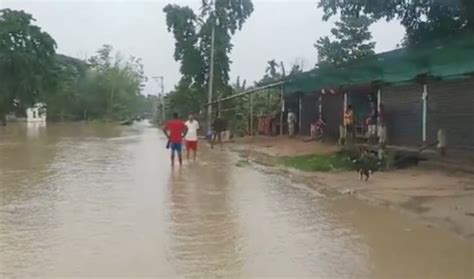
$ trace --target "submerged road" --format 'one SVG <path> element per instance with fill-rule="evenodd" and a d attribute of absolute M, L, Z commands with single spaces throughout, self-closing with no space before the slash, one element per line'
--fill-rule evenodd
<path fill-rule="evenodd" d="M 349 196 L 327 197 L 284 176 L 272 174 L 255 165 L 238 166 L 238 157 L 230 151 L 212 150 L 201 144 L 197 162 L 171 169 L 162 133 L 143 122 L 130 127 L 115 127 L 102 124 L 60 124 L 43 127 L 14 124 L 6 128 L 0 128 L 0 278 L 63 277 L 178 277 L 217 278 L 225 277 L 398 278 L 473 278 L 473 243 L 443 231 L 426 227 L 396 213 L 383 208 L 370 206 Z"/>

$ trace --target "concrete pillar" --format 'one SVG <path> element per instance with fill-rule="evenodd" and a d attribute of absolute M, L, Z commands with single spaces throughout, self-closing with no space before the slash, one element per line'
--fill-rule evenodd
<path fill-rule="evenodd" d="M 319 107 L 318 110 L 319 112 L 319 119 L 322 119 L 322 111 L 323 107 L 322 102 L 322 95 L 320 92 L 319 98 L 319 102 L 318 100 L 319 104 L 318 103 Z"/>
<path fill-rule="evenodd" d="M 382 95 L 381 90 L 382 89 L 378 88 L 377 93 L 377 109 L 378 113 L 377 124 L 377 135 L 379 143 L 378 150 L 378 157 L 380 160 L 383 159 L 385 153 L 384 149 L 387 138 L 387 130 L 385 125 L 381 120 L 381 111 L 383 114 L 381 103 L 382 105 Z"/>
<path fill-rule="evenodd" d="M 347 130 L 346 130 L 344 125 L 339 125 L 339 144 L 342 145 L 346 143 L 347 141 Z"/>
<path fill-rule="evenodd" d="M 347 97 L 347 93 L 344 93 L 343 96 L 343 105 L 342 118 L 343 122 L 339 125 L 339 144 L 342 145 L 347 143 L 347 133 L 345 125 L 345 112 L 347 109 L 348 104 Z"/>
<path fill-rule="evenodd" d="M 441 156 L 444 156 L 446 153 L 447 140 L 447 136 L 445 130 L 441 129 L 439 129 L 437 134 L 437 138 L 438 144 L 437 146 L 440 152 Z"/>
<path fill-rule="evenodd" d="M 387 130 L 385 125 L 383 124 L 381 124 L 378 131 L 379 143 L 380 144 L 383 146 L 386 143 L 387 139 Z"/>
<path fill-rule="evenodd" d="M 300 94 L 298 97 L 298 124 L 299 129 L 298 131 L 301 136 L 302 126 L 302 97 Z"/>
<path fill-rule="evenodd" d="M 427 138 L 427 100 L 428 96 L 427 85 L 425 84 L 423 85 L 422 100 L 423 107 L 422 110 L 422 138 L 423 144 L 426 144 Z"/>
<path fill-rule="evenodd" d="M 347 109 L 348 104 L 347 93 L 344 93 L 344 103 L 343 107 L 344 109 L 343 115 Z"/>
<path fill-rule="evenodd" d="M 377 91 L 377 110 L 379 113 L 379 117 L 377 117 L 377 121 L 378 123 L 376 124 L 380 125 L 380 105 L 382 102 L 382 90 L 379 88 Z"/>

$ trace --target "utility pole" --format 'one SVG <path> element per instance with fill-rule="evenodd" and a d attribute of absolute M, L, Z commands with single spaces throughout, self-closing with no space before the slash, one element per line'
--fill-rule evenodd
<path fill-rule="evenodd" d="M 215 22 L 212 23 L 211 39 L 211 43 L 210 64 L 209 80 L 208 93 L 208 109 L 207 113 L 208 115 L 207 124 L 208 132 L 212 131 L 211 130 L 212 120 L 212 109 L 213 89 L 214 64 L 214 54 L 215 34 Z"/>
<path fill-rule="evenodd" d="M 159 98 L 161 102 L 162 107 L 161 111 L 162 115 L 162 121 L 164 121 L 166 116 L 165 111 L 164 93 L 164 77 L 162 76 L 154 76 L 156 77 L 152 77 L 158 84 L 161 88 L 161 93 L 158 94 Z"/>
<path fill-rule="evenodd" d="M 165 109 L 165 103 L 164 86 L 164 78 L 165 77 L 161 76 L 161 96 L 162 112 L 162 118 L 164 122 L 166 118 Z"/>
<path fill-rule="evenodd" d="M 210 65 L 209 69 L 208 102 L 208 108 L 207 115 L 208 113 L 207 122 L 208 135 L 211 131 L 212 121 L 212 108 L 213 92 L 214 70 L 214 62 L 215 40 L 215 27 L 216 23 L 215 12 L 215 0 L 211 2 L 211 5 L 213 5 L 213 9 L 211 13 L 210 12 L 210 16 L 212 20 L 211 25 L 212 23 L 211 36 L 211 42 Z"/>

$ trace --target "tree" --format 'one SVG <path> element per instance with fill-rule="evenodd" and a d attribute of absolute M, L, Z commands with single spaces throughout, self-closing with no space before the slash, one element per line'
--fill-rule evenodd
<path fill-rule="evenodd" d="M 265 70 L 265 73 L 261 80 L 257 81 L 254 85 L 259 86 L 264 85 L 278 80 L 284 77 L 285 75 L 284 70 L 284 66 L 283 62 L 277 63 L 275 59 L 274 59 L 267 61 L 267 66 Z"/>
<path fill-rule="evenodd" d="M 163 10 L 166 14 L 166 20 L 168 31 L 173 33 L 175 40 L 175 44 L 174 59 L 180 62 L 180 72 L 182 75 L 181 81 L 189 87 L 201 88 L 205 82 L 205 67 L 203 64 L 203 56 L 198 47 L 198 42 L 199 40 L 197 26 L 198 28 L 198 18 L 192 9 L 188 7 L 183 7 L 169 4 Z"/>
<path fill-rule="evenodd" d="M 369 26 L 372 24 L 372 20 L 365 16 L 352 16 L 342 15 L 340 21 L 335 23 L 336 27 L 331 29 L 331 32 L 334 37 L 333 41 L 327 36 L 319 38 L 314 46 L 315 46 L 318 51 L 318 66 L 329 65 L 333 65 L 337 66 L 354 59 L 358 59 L 369 55 L 373 55 L 374 53 L 375 42 L 371 42 L 372 36 L 369 30 Z"/>
<path fill-rule="evenodd" d="M 215 36 L 214 87 L 217 93 L 216 95 L 225 96 L 231 94 L 232 90 L 229 84 L 229 75 L 231 62 L 229 56 L 233 47 L 231 40 L 236 31 L 241 30 L 242 26 L 252 13 L 254 8 L 251 0 L 202 0 L 201 14 L 204 24 L 202 25 L 199 33 L 200 37 L 200 50 L 203 55 L 206 66 L 206 74 L 210 73 L 208 71 L 210 63 L 209 59 L 211 51 L 211 40 L 212 26 L 214 26 L 215 32 Z"/>
<path fill-rule="evenodd" d="M 230 60 L 229 56 L 232 49 L 231 39 L 233 34 L 242 28 L 243 24 L 253 11 L 253 5 L 251 0 L 217 0 L 213 1 L 203 0 L 199 16 L 191 8 L 168 4 L 163 10 L 166 14 L 168 31 L 173 33 L 175 40 L 175 50 L 174 57 L 176 61 L 180 62 L 180 71 L 182 76 L 174 91 L 169 94 L 168 99 L 172 110 L 181 111 L 185 109 L 199 109 L 207 102 L 206 89 L 208 85 L 209 76 L 212 28 L 215 28 L 215 39 L 214 72 L 213 85 L 215 91 L 214 96 L 224 96 L 232 93 L 232 89 L 229 85 Z M 188 104 L 182 102 L 193 102 Z"/>
<path fill-rule="evenodd" d="M 245 79 L 242 83 L 240 80 L 240 76 L 237 76 L 236 81 L 232 86 L 234 93 L 236 93 L 244 91 L 246 88 L 246 81 Z"/>
<path fill-rule="evenodd" d="M 303 72 L 305 65 L 305 60 L 301 58 L 296 58 L 291 67 L 291 69 L 289 75 L 292 76 Z"/>
<path fill-rule="evenodd" d="M 286 76 L 284 62 L 277 63 L 275 59 L 267 61 L 267 65 L 264 76 L 260 80 L 256 82 L 256 85 L 259 86 L 278 81 Z M 304 59 L 295 59 L 291 66 L 291 69 L 289 74 L 290 76 L 299 73 L 303 71 L 304 65 Z"/>
<path fill-rule="evenodd" d="M 141 59 L 131 56 L 126 62 L 119 53 L 113 54 L 113 47 L 109 45 L 105 45 L 97 51 L 97 55 L 89 58 L 90 72 L 87 76 L 88 82 L 86 82 L 86 94 L 90 97 L 85 99 L 86 105 L 85 107 L 89 108 L 89 116 L 114 120 L 120 120 L 132 117 L 136 112 L 141 92 L 143 88 L 146 79 Z"/>
<path fill-rule="evenodd" d="M 281 75 L 282 74 L 278 73 L 278 68 L 280 67 L 276 61 L 274 60 L 276 59 L 271 59 L 273 60 L 267 61 L 268 65 L 265 72 L 265 77 L 273 79 L 277 79 L 281 77 Z"/>
<path fill-rule="evenodd" d="M 205 102 L 205 98 L 204 91 L 196 91 L 191 88 L 184 88 L 178 84 L 173 91 L 166 95 L 166 102 L 169 106 L 168 113 L 171 115 L 172 112 L 177 112 L 179 115 L 184 116 L 191 112 L 199 113 Z"/>
<path fill-rule="evenodd" d="M 55 55 L 55 62 L 56 66 L 51 79 L 51 83 L 47 92 L 41 96 L 41 100 L 47 104 L 47 109 L 48 117 L 50 120 L 59 119 L 63 121 L 67 118 L 74 118 L 73 115 L 75 115 L 80 108 L 81 102 L 81 91 L 79 90 L 80 84 L 84 79 L 88 69 L 86 63 L 80 60 L 62 55 Z"/>
<path fill-rule="evenodd" d="M 114 54 L 112 46 L 106 45 L 97 52 L 89 61 L 89 65 L 83 61 L 55 53 L 56 43 L 48 34 L 33 24 L 34 20 L 32 16 L 22 11 L 16 11 L 5 9 L 0 11 L 0 119 L 2 125 L 6 125 L 6 114 L 14 109 L 19 113 L 36 102 L 41 101 L 47 103 L 49 119 L 103 119 L 118 120 L 132 117 L 140 112 L 145 106 L 145 99 L 141 94 L 145 79 L 143 67 L 140 59 L 132 57 L 126 60 L 119 54 Z"/>
<path fill-rule="evenodd" d="M 25 106 L 33 104 L 47 88 L 52 82 L 51 78 L 55 63 L 55 54 L 56 44 L 53 38 L 47 33 L 42 31 L 40 27 L 32 24 L 35 20 L 31 15 L 21 11 L 16 11 L 8 9 L 4 9 L 0 11 L 0 119 L 1 125 L 6 125 L 6 114 L 11 110 L 15 99 Z"/>
<path fill-rule="evenodd" d="M 430 42 L 434 40 L 448 39 L 463 32 L 474 32 L 474 1 L 470 0 L 421 0 L 417 1 L 409 0 L 384 0 L 378 1 L 342 0 L 319 0 L 319 7 L 322 7 L 325 13 L 323 19 L 327 20 L 332 16 L 339 13 L 345 16 L 357 16 L 361 14 L 365 14 L 374 20 L 383 19 L 390 20 L 397 18 L 406 29 L 406 35 L 404 41 L 405 45 L 416 45 L 422 43 Z"/>
<path fill-rule="evenodd" d="M 55 73 L 55 82 L 46 95 L 44 99 L 48 107 L 48 118 L 52 120 L 86 120 L 98 119 L 114 121 L 128 119 L 141 114 L 149 113 L 155 100 L 141 95 L 145 79 L 141 60 L 132 56 L 127 61 L 118 53 L 114 53 L 111 45 L 104 45 L 87 63 L 78 59 L 62 56 L 57 56 L 57 63 Z"/>

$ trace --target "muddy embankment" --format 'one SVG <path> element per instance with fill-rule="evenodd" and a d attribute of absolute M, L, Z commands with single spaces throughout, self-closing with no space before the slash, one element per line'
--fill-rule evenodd
<path fill-rule="evenodd" d="M 449 172 L 437 169 L 418 166 L 407 169 L 377 172 L 367 181 L 360 181 L 356 172 L 349 171 L 305 172 L 286 167 L 281 164 L 281 156 L 301 155 L 307 152 L 332 152 L 334 148 L 327 149 L 326 145 L 318 147 L 313 143 L 310 148 L 305 148 L 303 144 L 287 143 L 280 144 L 275 142 L 267 143 L 260 141 L 256 142 L 239 142 L 232 144 L 230 148 L 241 156 L 242 162 L 248 161 L 266 166 L 268 171 L 290 176 L 295 183 L 303 183 L 314 189 L 329 195 L 353 195 L 360 199 L 376 205 L 383 206 L 410 216 L 430 227 L 437 227 L 449 230 L 461 237 L 467 239 L 474 240 L 474 175 L 462 172 Z M 297 150 L 293 154 L 292 149 Z"/>

